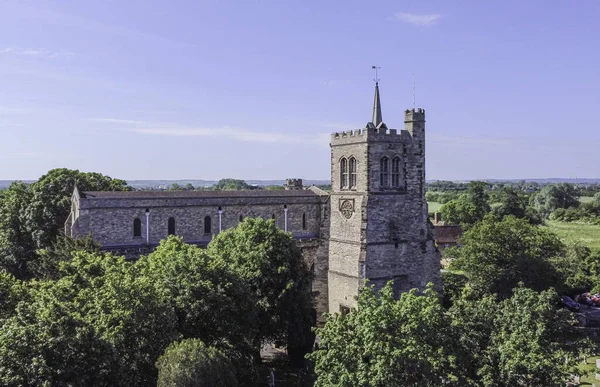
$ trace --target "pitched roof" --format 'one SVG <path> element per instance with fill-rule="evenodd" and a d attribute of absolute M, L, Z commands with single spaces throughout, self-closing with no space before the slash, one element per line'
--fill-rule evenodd
<path fill-rule="evenodd" d="M 167 191 L 155 190 L 153 191 L 90 191 L 80 192 L 82 198 L 89 199 L 153 199 L 186 198 L 218 198 L 271 197 L 317 197 L 318 195 L 311 190 L 252 190 L 230 191 Z"/>
<path fill-rule="evenodd" d="M 463 231 L 461 225 L 434 225 L 434 240 L 438 243 L 458 243 L 459 238 L 462 236 Z"/>

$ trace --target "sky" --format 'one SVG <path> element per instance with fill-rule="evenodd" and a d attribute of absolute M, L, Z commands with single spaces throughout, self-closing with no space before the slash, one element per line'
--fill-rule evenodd
<path fill-rule="evenodd" d="M 374 87 L 372 65 L 381 66 L 379 73 L 383 118 L 389 128 L 403 128 L 403 111 L 413 106 L 413 73 L 416 105 L 426 110 L 427 179 L 455 180 L 563 177 L 568 178 L 600 178 L 598 155 L 600 147 L 600 2 L 591 0 L 551 2 L 545 0 L 445 1 L 207 0 L 122 0 L 82 1 L 0 0 L 0 180 L 36 179 L 52 168 L 63 167 L 101 173 L 122 179 L 283 179 L 288 177 L 330 179 L 330 133 L 361 128 L 371 119 Z"/>

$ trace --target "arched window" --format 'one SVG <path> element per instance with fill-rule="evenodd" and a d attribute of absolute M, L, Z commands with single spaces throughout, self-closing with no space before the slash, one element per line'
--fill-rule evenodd
<path fill-rule="evenodd" d="M 357 178 L 357 166 L 356 159 L 352 156 L 349 160 L 349 173 L 350 177 L 349 184 L 350 188 L 356 188 Z"/>
<path fill-rule="evenodd" d="M 275 214 L 272 214 L 271 218 L 274 220 L 275 220 Z"/>
<path fill-rule="evenodd" d="M 140 237 L 141 235 L 141 221 L 139 218 L 135 218 L 133 222 L 133 236 L 136 237 Z"/>
<path fill-rule="evenodd" d="M 211 218 L 210 216 L 206 216 L 204 219 L 204 233 L 206 234 L 210 234 L 211 232 Z"/>
<path fill-rule="evenodd" d="M 401 187 L 400 186 L 400 159 L 399 157 L 395 157 L 392 161 L 392 166 L 391 177 L 392 187 L 397 188 Z"/>
<path fill-rule="evenodd" d="M 172 217 L 171 216 L 168 220 L 168 235 L 175 235 L 175 219 Z"/>
<path fill-rule="evenodd" d="M 347 162 L 346 158 L 342 158 L 340 161 L 340 188 L 342 189 L 347 187 L 348 185 L 348 175 Z"/>
<path fill-rule="evenodd" d="M 388 187 L 389 183 L 389 159 L 386 155 L 380 161 L 380 186 L 383 187 Z"/>
<path fill-rule="evenodd" d="M 307 229 L 306 217 L 306 213 L 303 213 L 302 216 L 302 229 L 305 230 Z"/>

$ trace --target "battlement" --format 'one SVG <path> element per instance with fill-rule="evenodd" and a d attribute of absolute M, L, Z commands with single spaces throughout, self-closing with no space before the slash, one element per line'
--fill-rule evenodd
<path fill-rule="evenodd" d="M 405 110 L 405 122 L 416 121 L 425 121 L 425 110 L 421 108 L 416 109 L 412 108 L 414 109 L 409 109 Z"/>
<path fill-rule="evenodd" d="M 346 131 L 333 133 L 331 135 L 331 145 L 336 144 L 353 143 L 371 141 L 381 141 L 402 142 L 408 140 L 411 136 L 407 130 L 390 129 L 383 125 L 376 127 L 371 123 L 368 123 L 366 128 Z"/>
<path fill-rule="evenodd" d="M 303 188 L 303 181 L 302 179 L 294 178 L 290 178 L 286 179 L 285 184 L 284 186 L 285 190 L 302 190 Z"/>

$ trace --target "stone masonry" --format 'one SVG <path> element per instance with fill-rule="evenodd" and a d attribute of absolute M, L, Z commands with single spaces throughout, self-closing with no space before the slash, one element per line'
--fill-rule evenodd
<path fill-rule="evenodd" d="M 331 194 L 314 187 L 304 188 L 301 179 L 286 179 L 285 190 L 277 191 L 256 190 L 244 191 L 142 191 L 120 192 L 79 192 L 76 188 L 72 197 L 72 211 L 66 223 L 66 232 L 75 237 L 89 235 L 106 249 L 136 256 L 150 252 L 171 233 L 181 236 L 186 242 L 204 246 L 221 230 L 236 226 L 244 217 L 274 218 L 277 226 L 291 233 L 313 274 L 313 288 L 319 320 L 324 312 L 343 312 L 356 305 L 355 298 L 366 280 L 379 288 L 392 279 L 397 294 L 415 287 L 422 289 L 430 281 L 440 290 L 440 256 L 434 244 L 432 226 L 427 219 L 427 205 L 424 195 L 425 168 L 425 113 L 422 109 L 406 111 L 404 130 L 388 129 L 382 119 L 378 85 L 376 86 L 373 118 L 364 129 L 331 134 Z"/>

